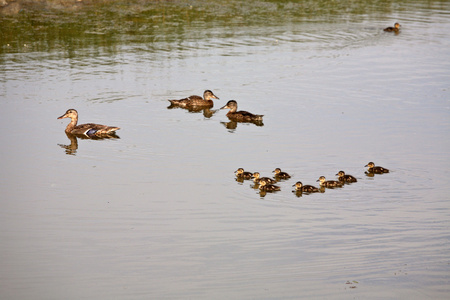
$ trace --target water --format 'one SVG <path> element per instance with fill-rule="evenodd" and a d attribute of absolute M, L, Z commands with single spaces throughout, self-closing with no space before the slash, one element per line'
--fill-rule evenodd
<path fill-rule="evenodd" d="M 443 299 L 449 297 L 450 261 L 449 231 L 450 109 L 449 93 L 450 71 L 450 4 L 445 1 L 407 1 L 401 5 L 357 1 L 253 2 L 244 4 L 237 1 L 147 4 L 136 1 L 128 5 L 121 3 L 40 10 L 26 8 L 18 14 L 2 16 L 0 55 L 0 126 L 2 167 L 0 173 L 1 208 L 0 295 L 6 299 L 139 299 L 164 298 L 227 299 L 296 299 L 300 298 L 341 299 Z M 85 139 L 70 140 L 63 131 L 69 120 L 55 120 L 69 108 L 77 108 L 81 123 L 92 122 L 121 127 L 116 139 L 97 140 Z M 269 176 L 277 166 L 294 178 L 279 183 L 282 191 L 262 196 L 249 181 L 236 182 L 233 172 L 240 167 Z M 340 169 L 359 178 L 357 183 L 319 193 L 297 197 L 291 187 L 297 180 L 314 185 L 321 174 L 332 180 Z M 169 99 L 178 99 L 207 90 L 211 89 L 219 97 L 211 114 L 192 113 L 182 109 L 167 109 Z M 264 115 L 264 126 L 240 123 L 229 126 L 225 111 L 214 111 L 233 98 L 241 109 Z M 366 177 L 364 165 L 371 161 L 390 169 L 391 173 Z M 403 26 L 399 35 L 384 33 L 381 29 L 397 21 Z"/>

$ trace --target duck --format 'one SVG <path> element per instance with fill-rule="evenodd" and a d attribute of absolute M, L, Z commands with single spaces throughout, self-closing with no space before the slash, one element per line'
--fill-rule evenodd
<path fill-rule="evenodd" d="M 210 90 L 205 90 L 203 94 L 203 98 L 200 96 L 194 95 L 178 100 L 168 100 L 171 104 L 177 106 L 182 107 L 203 106 L 208 106 L 212 107 L 214 104 L 212 99 L 220 99 Z"/>
<path fill-rule="evenodd" d="M 339 176 L 338 180 L 342 182 L 346 182 L 349 183 L 353 182 L 357 182 L 357 180 L 354 176 L 346 174 L 345 173 L 344 171 L 340 171 L 336 174 L 334 175 Z"/>
<path fill-rule="evenodd" d="M 94 136 L 99 136 L 111 134 L 115 134 L 115 131 L 120 129 L 119 127 L 102 125 L 98 124 L 90 123 L 77 125 L 78 119 L 78 114 L 77 110 L 73 109 L 68 109 L 65 114 L 56 119 L 70 118 L 71 122 L 67 126 L 65 130 L 67 134 L 79 135 Z"/>
<path fill-rule="evenodd" d="M 262 180 L 258 183 L 260 184 L 259 187 L 260 190 L 266 192 L 280 191 L 280 187 L 276 185 L 270 184 L 265 180 Z"/>
<path fill-rule="evenodd" d="M 254 179 L 252 180 L 256 183 L 258 183 L 262 180 L 264 180 L 269 184 L 273 184 L 277 182 L 277 181 L 268 177 L 260 177 L 260 173 L 258 172 L 254 172 L 252 176 Z"/>
<path fill-rule="evenodd" d="M 388 27 L 383 30 L 386 32 L 394 32 L 398 33 L 399 32 L 399 28 L 402 26 L 398 23 L 396 23 L 395 22 L 394 27 Z"/>
<path fill-rule="evenodd" d="M 287 173 L 285 172 L 282 172 L 280 168 L 276 168 L 272 173 L 275 173 L 275 177 L 281 179 L 288 179 L 292 177 Z"/>
<path fill-rule="evenodd" d="M 303 185 L 302 182 L 298 181 L 293 186 L 297 192 L 304 192 L 306 193 L 319 192 L 319 190 L 318 188 L 311 185 Z"/>
<path fill-rule="evenodd" d="M 364 167 L 368 167 L 367 173 L 375 173 L 380 174 L 385 173 L 389 173 L 389 170 L 383 167 L 379 166 L 375 166 L 374 162 L 370 162 Z"/>
<path fill-rule="evenodd" d="M 330 188 L 337 187 L 342 187 L 343 185 L 344 184 L 338 181 L 329 180 L 327 181 L 325 177 L 326 176 L 320 176 L 318 180 L 316 181 L 320 182 L 320 186 L 323 187 L 332 187 Z"/>
<path fill-rule="evenodd" d="M 239 168 L 234 172 L 236 175 L 236 177 L 238 177 L 246 179 L 251 179 L 253 175 L 253 173 L 244 171 L 244 169 L 243 168 Z"/>
<path fill-rule="evenodd" d="M 255 122 L 262 121 L 263 115 L 258 115 L 245 111 L 237 111 L 238 105 L 236 101 L 234 100 L 229 100 L 226 105 L 220 108 L 221 109 L 230 109 L 230 110 L 226 115 L 229 119 L 233 121 L 244 122 Z"/>

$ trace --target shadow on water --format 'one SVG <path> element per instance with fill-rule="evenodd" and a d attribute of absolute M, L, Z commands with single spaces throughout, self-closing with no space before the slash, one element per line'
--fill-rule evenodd
<path fill-rule="evenodd" d="M 65 149 L 65 153 L 68 155 L 76 155 L 76 153 L 78 149 L 78 139 L 99 140 L 116 139 L 120 139 L 120 138 L 116 133 L 107 135 L 99 136 L 75 135 L 70 133 L 66 133 L 67 136 L 70 141 L 70 144 L 58 144 L 61 148 Z"/>

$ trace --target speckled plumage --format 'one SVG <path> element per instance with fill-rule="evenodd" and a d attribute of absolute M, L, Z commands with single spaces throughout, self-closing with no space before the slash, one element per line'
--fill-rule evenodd
<path fill-rule="evenodd" d="M 319 192 L 319 189 L 316 187 L 309 185 L 303 185 L 302 182 L 298 181 L 293 186 L 297 192 L 302 192 L 306 193 Z"/>
<path fill-rule="evenodd" d="M 230 109 L 230 110 L 226 115 L 230 120 L 240 122 L 249 122 L 262 121 L 262 119 L 263 115 L 256 115 L 246 111 L 237 111 L 238 105 L 237 107 L 237 102 L 234 100 L 229 100 L 225 106 L 221 107 L 221 109 Z"/>
<path fill-rule="evenodd" d="M 70 118 L 71 122 L 67 126 L 65 130 L 66 133 L 77 135 L 84 135 L 91 136 L 93 135 L 98 136 L 112 134 L 117 130 L 120 129 L 119 127 L 109 126 L 99 124 L 89 123 L 77 125 L 78 119 L 78 112 L 74 109 L 68 109 L 65 114 L 56 119 Z"/>
<path fill-rule="evenodd" d="M 368 168 L 367 172 L 370 173 L 382 174 L 383 173 L 389 173 L 389 170 L 383 167 L 379 166 L 374 166 L 376 165 L 372 162 L 370 162 L 364 167 L 368 167 Z"/>
<path fill-rule="evenodd" d="M 199 96 L 195 95 L 189 96 L 189 97 L 178 100 L 167 100 L 172 104 L 170 105 L 175 105 L 181 107 L 186 107 L 201 106 L 212 107 L 214 104 L 212 100 L 210 99 L 220 99 L 210 90 L 205 90 L 203 96 L 203 98 Z"/>
<path fill-rule="evenodd" d="M 354 176 L 346 174 L 345 173 L 344 171 L 340 171 L 335 175 L 340 177 L 338 177 L 338 181 L 350 183 L 353 182 L 357 182 L 357 180 Z"/>
<path fill-rule="evenodd" d="M 343 185 L 344 184 L 338 181 L 330 180 L 327 181 L 325 177 L 323 176 L 319 176 L 321 177 L 317 180 L 320 184 L 320 186 L 327 187 L 342 187 Z"/>

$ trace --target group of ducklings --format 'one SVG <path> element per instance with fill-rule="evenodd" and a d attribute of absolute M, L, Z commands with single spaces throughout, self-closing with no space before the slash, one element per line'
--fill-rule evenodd
<path fill-rule="evenodd" d="M 260 192 L 274 192 L 282 190 L 279 186 L 275 184 L 281 180 L 286 180 L 292 178 L 288 173 L 284 172 L 279 168 L 277 168 L 271 173 L 275 173 L 274 178 L 266 177 L 261 177 L 260 172 L 247 172 L 242 168 L 238 168 L 235 172 L 237 179 L 240 181 L 253 179 L 255 185 L 258 185 Z M 347 174 L 341 170 L 335 175 L 338 176 L 338 180 L 326 180 L 325 176 L 320 176 L 318 180 L 321 189 L 341 187 L 346 183 L 353 183 L 358 181 L 354 176 Z M 302 181 L 298 181 L 292 186 L 295 188 L 293 192 L 300 193 L 313 193 L 322 191 L 318 188 L 311 185 L 303 185 Z M 375 166 L 374 162 L 370 162 L 364 166 L 368 168 L 366 174 L 370 176 L 376 174 L 389 173 L 389 170 L 380 166 Z"/>

